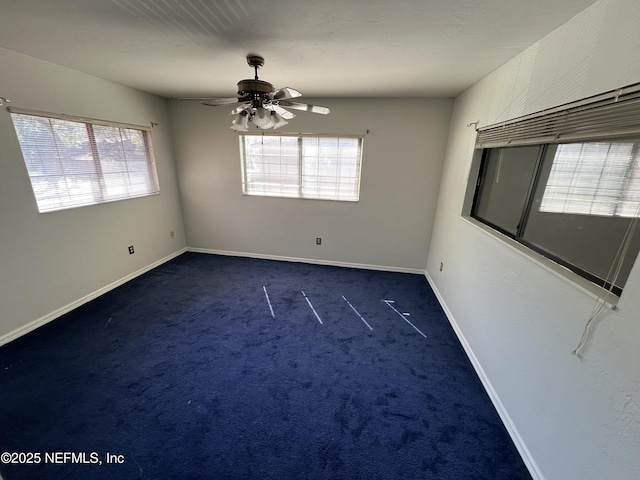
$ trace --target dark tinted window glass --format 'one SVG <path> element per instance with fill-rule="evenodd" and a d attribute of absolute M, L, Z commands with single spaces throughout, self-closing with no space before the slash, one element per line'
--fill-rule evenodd
<path fill-rule="evenodd" d="M 475 216 L 513 235 L 517 233 L 518 226 L 526 203 L 527 195 L 532 179 L 540 146 L 535 146 L 493 149 L 489 151 L 483 165 L 483 174 L 482 183 L 475 206 Z"/>
<path fill-rule="evenodd" d="M 490 149 L 486 151 L 480 175 L 480 181 L 472 211 L 474 217 L 510 236 L 521 243 L 547 256 L 597 284 L 608 288 L 612 283 L 614 292 L 620 295 L 640 250 L 640 228 L 634 236 L 635 223 L 640 215 L 640 140 L 636 139 Z M 543 155 L 538 164 L 539 154 Z"/>
<path fill-rule="evenodd" d="M 599 142 L 567 145 L 550 145 L 546 152 L 528 220 L 523 235 L 524 240 L 536 247 L 550 253 L 563 262 L 572 265 L 601 280 L 612 279 L 614 274 L 612 267 L 633 217 L 637 215 L 637 201 L 634 206 L 628 201 L 632 171 L 638 163 L 636 145 L 632 142 L 609 143 Z M 632 241 L 615 283 L 619 288 L 624 285 L 640 249 L 640 235 L 635 235 Z"/>

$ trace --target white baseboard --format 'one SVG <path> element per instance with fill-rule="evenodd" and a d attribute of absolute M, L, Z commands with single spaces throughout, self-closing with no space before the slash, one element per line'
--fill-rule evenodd
<path fill-rule="evenodd" d="M 106 293 L 164 263 L 186 252 L 186 247 L 151 264 L 109 284 L 77 300 L 70 303 L 19 328 L 1 336 L 0 337 L 0 346 L 10 342 L 81 306 L 86 303 Z"/>
<path fill-rule="evenodd" d="M 301 258 L 242 252 L 207 249 L 202 248 L 188 247 L 188 251 L 198 253 L 202 253 L 231 256 L 252 258 L 272 260 L 322 265 L 361 269 L 394 272 L 399 273 L 424 274 L 424 269 L 416 269 L 378 265 L 361 264 L 355 263 L 331 261 L 317 259 Z"/>
<path fill-rule="evenodd" d="M 436 296 L 450 323 L 465 351 L 484 387 L 503 423 L 534 480 L 545 480 L 535 461 L 502 402 L 497 394 L 474 352 L 445 302 L 428 272 L 424 271 L 423 273 Z"/>
<path fill-rule="evenodd" d="M 250 253 L 197 248 L 184 248 L 136 271 L 58 309 L 10 332 L 0 336 L 0 346 L 10 342 L 42 326 L 96 298 L 166 262 L 188 251 L 192 252 L 254 258 L 305 263 L 363 269 L 418 274 L 424 274 L 424 270 L 385 266 L 328 261 L 313 259 L 256 254 Z"/>

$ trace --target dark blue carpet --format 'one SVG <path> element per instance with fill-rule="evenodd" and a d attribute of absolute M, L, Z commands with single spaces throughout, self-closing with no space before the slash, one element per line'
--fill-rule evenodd
<path fill-rule="evenodd" d="M 494 480 L 531 478 L 427 283 L 423 276 L 188 253 L 167 263 L 0 349 L 0 452 L 25 452 L 33 455 L 13 455 L 11 461 L 41 461 L 29 464 L 0 464 L 4 480 L 237 479 L 490 479 Z M 117 455 L 120 463 L 107 463 L 107 452 Z M 265 288 L 275 315 L 271 314 Z"/>

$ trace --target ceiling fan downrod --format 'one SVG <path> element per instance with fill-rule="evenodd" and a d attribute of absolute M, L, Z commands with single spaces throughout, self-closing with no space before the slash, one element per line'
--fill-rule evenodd
<path fill-rule="evenodd" d="M 248 55 L 247 58 L 247 62 L 253 69 L 254 67 L 255 76 L 254 80 L 258 80 L 258 72 L 257 74 L 258 69 L 262 67 L 264 64 L 264 58 L 260 56 L 256 55 Z"/>

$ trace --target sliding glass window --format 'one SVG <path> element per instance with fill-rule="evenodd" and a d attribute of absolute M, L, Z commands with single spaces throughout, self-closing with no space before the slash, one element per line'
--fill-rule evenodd
<path fill-rule="evenodd" d="M 640 250 L 640 235 L 632 235 L 640 212 L 640 137 L 625 139 L 606 140 L 485 149 L 472 210 L 473 217 L 603 287 L 610 288 L 616 295 L 621 293 Z"/>
<path fill-rule="evenodd" d="M 15 109 L 10 111 L 34 193 L 39 212 L 47 212 L 157 194 L 159 188 L 149 128 L 69 116 Z"/>

